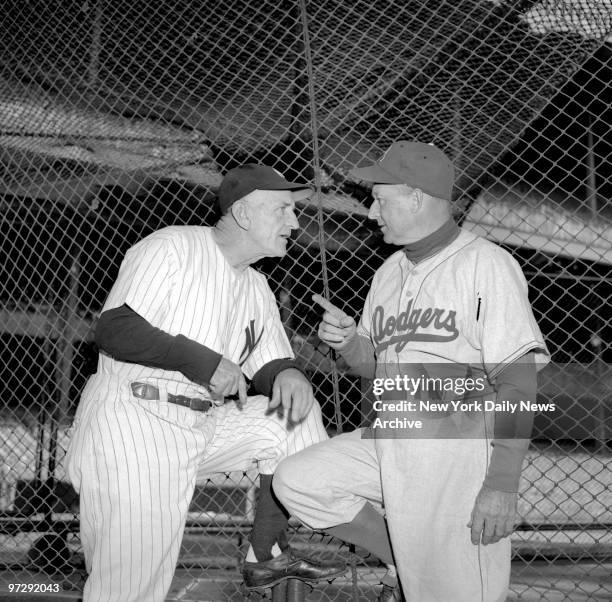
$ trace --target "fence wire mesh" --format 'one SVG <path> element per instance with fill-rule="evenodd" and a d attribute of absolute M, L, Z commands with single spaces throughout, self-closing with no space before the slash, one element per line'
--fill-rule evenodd
<path fill-rule="evenodd" d="M 70 423 L 82 388 L 98 359 L 91 332 L 127 248 L 151 232 L 169 224 L 213 224 L 217 216 L 213 200 L 222 175 L 231 167 L 253 160 L 278 168 L 286 177 L 315 183 L 317 195 L 299 208 L 300 229 L 281 263 L 264 262 L 258 267 L 269 277 L 296 354 L 313 381 L 330 434 L 360 426 L 360 402 L 369 384 L 350 375 L 315 336 L 319 315 L 311 306 L 311 293 L 322 292 L 351 315 L 359 315 L 373 273 L 391 251 L 366 217 L 371 192 L 349 178 L 348 169 L 379 157 L 390 143 L 401 138 L 433 142 L 452 156 L 459 175 L 452 200 L 455 217 L 465 227 L 502 245 L 519 260 L 527 277 L 534 310 L 555 362 L 541 374 L 540 396 L 561 408 L 554 418 L 539 414 L 521 485 L 520 511 L 523 521 L 513 538 L 513 599 L 610 599 L 612 595 L 609 573 L 612 515 L 610 369 L 612 232 L 610 139 L 611 6 L 603 0 L 259 1 L 66 0 L 62 2 L 5 1 L 0 21 L 2 37 L 0 76 L 0 326 L 0 533 L 2 565 L 11 582 L 24 572 L 49 574 L 54 583 L 83 568 L 78 536 L 78 498 L 67 482 L 62 464 Z M 207 576 L 223 585 L 217 599 L 242 599 L 236 571 L 252 516 L 257 474 L 226 474 L 199 487 L 193 500 L 178 571 L 188 580 Z M 346 581 L 318 587 L 319 600 L 370 599 L 381 572 L 378 562 L 327 537 L 296 529 L 293 543 L 323 555 L 346 554 L 353 568 Z M 182 581 L 170 592 L 174 599 L 191 599 Z"/>

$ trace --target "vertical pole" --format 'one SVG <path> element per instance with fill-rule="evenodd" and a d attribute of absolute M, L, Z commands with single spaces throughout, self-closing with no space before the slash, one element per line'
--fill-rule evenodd
<path fill-rule="evenodd" d="M 594 144 L 592 130 L 592 120 L 590 116 L 588 116 L 587 147 L 587 198 L 589 207 L 593 218 L 597 217 L 598 212 L 597 199 L 596 172 L 594 150 Z"/>
<path fill-rule="evenodd" d="M 286 602 L 287 598 L 287 582 L 288 581 L 284 580 L 271 588 L 271 596 L 272 602 Z"/>
<path fill-rule="evenodd" d="M 49 456 L 49 469 L 48 482 L 52 488 L 55 483 L 55 474 L 57 450 L 57 441 L 61 422 L 67 416 L 70 404 L 70 392 L 72 384 L 72 371 L 74 352 L 75 333 L 77 329 L 76 319 L 78 311 L 78 287 L 80 267 L 80 258 L 75 245 L 71 246 L 69 259 L 70 265 L 68 273 L 68 293 L 58 318 L 60 322 L 57 337 L 56 388 L 58 395 L 55 406 L 51 412 L 51 434 Z"/>
<path fill-rule="evenodd" d="M 293 320 L 293 311 L 291 295 L 291 289 L 293 288 L 294 282 L 290 274 L 287 272 L 283 279 L 282 286 L 279 295 L 279 307 L 282 324 L 290 341 L 295 333 L 292 326 Z"/>
<path fill-rule="evenodd" d="M 245 516 L 248 521 L 252 524 L 254 518 L 256 506 L 257 490 L 257 486 L 255 481 L 252 481 L 246 490 L 245 511 Z"/>
<path fill-rule="evenodd" d="M 298 579 L 288 579 L 287 582 L 287 591 L 286 602 L 305 602 L 306 598 L 306 584 L 302 581 Z"/>
<path fill-rule="evenodd" d="M 592 124 L 592 118 L 588 114 L 587 119 L 587 199 L 593 221 L 597 218 L 598 214 L 596 173 Z M 590 343 L 594 353 L 594 374 L 598 386 L 601 379 L 601 363 L 602 339 L 601 334 L 602 322 L 598 312 L 597 287 L 595 283 L 590 296 L 594 297 L 594 326 L 590 339 Z M 599 451 L 604 451 L 606 447 L 606 397 L 599 397 L 596 409 L 595 424 L 595 437 Z"/>

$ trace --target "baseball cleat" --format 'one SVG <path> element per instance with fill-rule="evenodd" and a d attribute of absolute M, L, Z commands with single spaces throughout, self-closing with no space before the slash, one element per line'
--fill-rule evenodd
<path fill-rule="evenodd" d="M 289 549 L 276 557 L 269 560 L 255 563 L 246 561 L 243 565 L 242 574 L 246 588 L 251 589 L 274 586 L 286 579 L 295 578 L 310 584 L 342 574 L 346 571 L 346 563 L 331 563 L 325 564 L 306 558 L 297 556 Z"/>

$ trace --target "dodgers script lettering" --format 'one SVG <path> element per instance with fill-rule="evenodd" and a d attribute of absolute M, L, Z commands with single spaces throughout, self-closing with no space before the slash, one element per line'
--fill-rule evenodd
<path fill-rule="evenodd" d="M 377 352 L 395 344 L 395 351 L 401 352 L 409 341 L 417 341 L 448 342 L 455 340 L 458 336 L 458 331 L 456 325 L 456 311 L 439 308 L 419 308 L 413 307 L 413 299 L 410 300 L 405 310 L 397 316 L 392 315 L 386 316 L 382 306 L 376 306 L 373 315 L 372 325 L 373 339 L 376 345 Z M 427 328 L 428 332 L 421 332 Z"/>

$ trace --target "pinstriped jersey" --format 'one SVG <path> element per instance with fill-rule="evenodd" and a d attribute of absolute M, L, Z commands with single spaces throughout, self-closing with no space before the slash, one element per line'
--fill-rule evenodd
<path fill-rule="evenodd" d="M 211 228 L 203 226 L 171 226 L 153 233 L 129 249 L 120 267 L 119 274 L 103 308 L 103 312 L 125 304 L 154 326 L 172 335 L 180 334 L 210 348 L 240 366 L 245 375 L 250 378 L 264 365 L 274 359 L 295 357 L 281 322 L 276 300 L 264 276 L 249 266 L 240 273 L 230 265 L 214 240 Z M 97 371 L 130 381 L 137 379 L 159 383 L 158 379 L 168 382 L 169 391 L 175 393 L 190 393 L 195 385 L 179 372 L 121 362 L 101 352 Z M 198 389 L 199 394 L 207 393 Z"/>
<path fill-rule="evenodd" d="M 371 340 L 375 350 L 378 368 L 405 363 L 459 363 L 485 367 L 489 377 L 494 378 L 503 367 L 534 349 L 539 369 L 547 362 L 549 355 L 528 301 L 527 284 L 519 265 L 511 255 L 499 246 L 462 229 L 457 238 L 438 253 L 414 265 L 401 250 L 390 256 L 376 273 L 366 300 L 357 333 Z"/>

